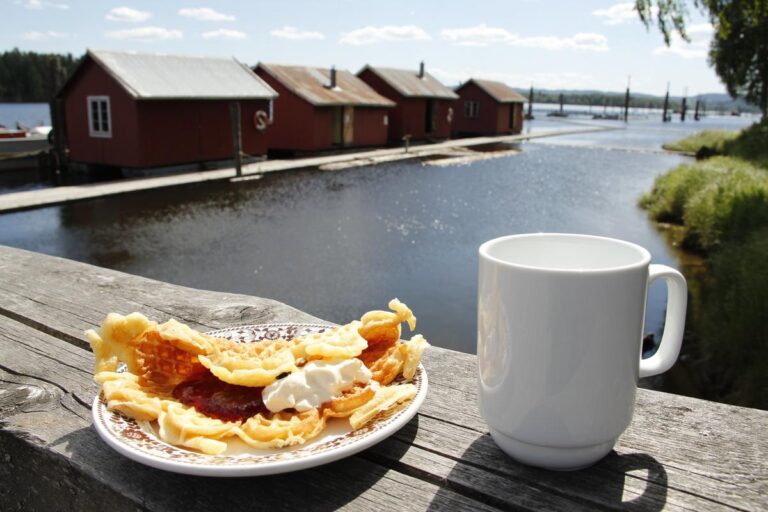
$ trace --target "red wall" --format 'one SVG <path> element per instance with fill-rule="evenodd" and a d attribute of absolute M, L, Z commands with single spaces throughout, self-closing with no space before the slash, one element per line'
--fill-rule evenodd
<path fill-rule="evenodd" d="M 139 115 L 139 127 L 141 134 L 140 150 L 142 166 L 154 166 L 227 159 L 233 158 L 234 149 L 231 128 L 231 120 L 228 100 L 213 101 L 203 100 L 145 100 L 137 102 Z M 257 130 L 254 123 L 254 115 L 259 109 L 268 112 L 268 100 L 240 100 L 242 151 L 247 155 L 258 156 L 266 153 L 269 128 L 264 132 Z"/>
<path fill-rule="evenodd" d="M 66 93 L 64 101 L 66 138 L 70 153 L 70 160 L 87 163 L 136 167 L 140 166 L 138 117 L 136 103 L 123 88 L 114 81 L 110 76 L 91 60 L 87 60 Z M 88 95 L 102 95 L 110 97 L 112 138 L 91 137 L 89 133 L 87 99 Z"/>
<path fill-rule="evenodd" d="M 385 116 L 389 122 L 391 116 L 391 108 L 354 107 L 354 146 L 383 146 L 387 144 L 388 132 L 388 124 L 384 124 Z"/>
<path fill-rule="evenodd" d="M 65 105 L 67 139 L 71 160 L 86 163 L 138 168 L 180 164 L 232 158 L 234 153 L 228 100 L 135 100 L 103 70 L 92 61 L 87 61 L 80 73 L 66 92 Z M 255 129 L 252 117 L 257 110 L 268 110 L 268 100 L 241 100 L 241 126 L 243 151 L 250 155 L 261 155 L 267 152 L 266 134 Z M 112 128 L 112 138 L 99 138 L 89 136 L 86 98 L 90 95 L 105 95 L 110 97 L 110 109 Z"/>
<path fill-rule="evenodd" d="M 316 107 L 294 93 L 264 70 L 257 68 L 256 73 L 270 85 L 279 94 L 274 103 L 274 122 L 269 131 L 269 149 L 275 149 L 301 151 L 314 151 L 334 148 L 333 139 L 333 107 Z M 377 107 L 354 107 L 354 128 L 353 143 L 348 147 L 365 146 L 378 146 L 385 145 L 387 140 L 387 129 L 382 120 L 390 109 Z"/>
<path fill-rule="evenodd" d="M 438 118 L 437 130 L 430 134 L 426 132 L 426 124 L 425 120 L 428 98 L 408 98 L 404 97 L 371 70 L 366 69 L 358 76 L 380 94 L 395 102 L 397 106 L 390 110 L 388 136 L 389 144 L 402 145 L 402 137 L 406 134 L 410 134 L 412 140 L 418 140 L 430 137 L 441 138 L 448 138 L 452 130 L 451 125 L 448 121 L 449 109 L 453 109 L 453 119 L 456 120 L 456 109 L 454 100 L 437 100 Z"/>
<path fill-rule="evenodd" d="M 456 103 L 454 118 L 454 133 L 458 135 L 491 135 L 516 134 L 522 132 L 522 103 L 499 103 L 473 82 L 469 82 L 456 91 L 460 98 Z M 464 101 L 479 101 L 479 116 L 475 118 L 465 118 Z M 514 126 L 510 127 L 510 115 L 511 109 L 515 109 Z"/>

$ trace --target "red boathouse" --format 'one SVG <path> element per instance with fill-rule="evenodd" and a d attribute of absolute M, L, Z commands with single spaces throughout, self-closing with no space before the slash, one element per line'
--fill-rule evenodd
<path fill-rule="evenodd" d="M 64 142 L 68 148 L 70 160 L 91 165 L 103 165 L 124 168 L 145 168 L 234 158 L 230 102 L 240 103 L 242 150 L 246 155 L 264 155 L 267 150 L 266 127 L 270 103 L 277 94 L 246 66 L 231 58 L 215 58 L 88 50 L 80 65 L 56 96 L 63 104 Z"/>
<path fill-rule="evenodd" d="M 380 94 L 395 102 L 396 106 L 391 112 L 388 134 L 389 143 L 393 145 L 402 145 L 404 135 L 409 135 L 412 141 L 432 138 L 445 139 L 451 135 L 452 120 L 454 116 L 454 101 L 459 97 L 425 71 L 422 62 L 419 71 L 368 66 L 364 67 L 357 75 Z"/>
<path fill-rule="evenodd" d="M 504 83 L 487 80 L 470 79 L 455 90 L 460 99 L 457 103 L 457 111 L 454 118 L 453 133 L 459 136 L 502 135 L 517 134 L 522 131 L 524 103 L 528 100 Z"/>
<path fill-rule="evenodd" d="M 389 112 L 394 103 L 379 94 L 350 72 L 343 70 L 259 63 L 253 71 L 279 93 L 274 103 L 273 121 L 268 134 L 270 149 L 295 152 L 308 151 L 319 151 L 338 148 L 386 145 L 387 139 L 387 126 L 389 122 Z"/>

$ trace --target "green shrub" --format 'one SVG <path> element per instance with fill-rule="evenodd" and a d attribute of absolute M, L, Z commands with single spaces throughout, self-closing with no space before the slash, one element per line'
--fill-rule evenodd
<path fill-rule="evenodd" d="M 768 308 L 768 228 L 763 228 L 750 234 L 738 244 L 728 244 L 713 253 L 709 259 L 711 276 L 698 298 L 701 322 L 697 329 L 700 333 L 700 348 L 699 363 L 709 380 L 706 384 L 719 399 L 724 399 L 730 403 L 752 407 L 768 408 L 768 322 L 764 319 Z"/>
<path fill-rule="evenodd" d="M 686 238 L 687 244 L 705 250 L 710 250 L 720 244 L 724 238 L 740 240 L 756 229 L 768 225 L 768 172 L 738 159 L 723 157 L 716 157 L 695 165 L 705 184 L 695 190 L 691 189 L 684 200 L 683 211 L 683 223 L 687 229 Z"/>
<path fill-rule="evenodd" d="M 640 205 L 648 210 L 652 217 L 657 221 L 683 224 L 686 229 L 684 243 L 687 247 L 707 251 L 717 246 L 725 238 L 740 239 L 756 228 L 768 225 L 768 170 L 761 169 L 742 160 L 726 157 L 715 157 L 692 164 L 683 164 L 656 179 L 652 191 L 641 199 Z"/>
<path fill-rule="evenodd" d="M 728 140 L 723 143 L 723 150 L 725 154 L 747 160 L 764 169 L 768 169 L 768 119 L 758 123 L 756 123 L 742 131 L 738 137 Z"/>
<path fill-rule="evenodd" d="M 706 185 L 706 177 L 695 164 L 683 164 L 656 178 L 651 192 L 643 196 L 640 201 L 640 206 L 648 210 L 652 217 L 659 222 L 683 223 L 685 205 L 690 197 Z"/>
<path fill-rule="evenodd" d="M 664 149 L 688 154 L 695 155 L 704 147 L 708 148 L 713 152 L 717 154 L 725 154 L 725 144 L 739 136 L 740 132 L 736 131 L 718 130 L 703 130 L 683 139 L 662 145 Z"/>

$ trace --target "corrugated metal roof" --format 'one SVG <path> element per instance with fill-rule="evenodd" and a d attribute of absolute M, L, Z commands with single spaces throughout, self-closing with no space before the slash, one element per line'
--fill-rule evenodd
<path fill-rule="evenodd" d="M 436 99 L 457 99 L 458 97 L 452 90 L 445 86 L 428 73 L 424 72 L 424 78 L 419 78 L 417 70 L 401 69 L 367 66 L 358 73 L 358 77 L 365 69 L 369 69 L 404 96 L 409 97 L 438 98 Z"/>
<path fill-rule="evenodd" d="M 95 50 L 88 49 L 88 56 L 100 65 L 134 97 L 138 99 L 246 99 L 273 98 L 277 96 L 276 92 L 250 69 L 233 58 L 202 57 Z"/>
<path fill-rule="evenodd" d="M 257 69 L 262 69 L 292 91 L 313 105 L 318 106 L 340 106 L 347 105 L 360 106 L 393 107 L 395 103 L 380 95 L 363 81 L 348 71 L 336 69 L 336 87 L 332 89 L 328 87 L 330 83 L 330 69 L 301 66 L 294 66 L 259 63 Z"/>
<path fill-rule="evenodd" d="M 520 102 L 524 103 L 528 101 L 528 99 L 504 83 L 490 80 L 471 79 L 466 83 L 473 82 L 497 101 L 501 103 L 516 103 Z"/>

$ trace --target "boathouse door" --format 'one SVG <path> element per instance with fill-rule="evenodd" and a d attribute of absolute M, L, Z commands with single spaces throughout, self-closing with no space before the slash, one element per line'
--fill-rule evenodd
<path fill-rule="evenodd" d="M 344 129 L 343 122 L 343 107 L 333 107 L 332 110 L 332 141 L 331 141 L 333 145 L 342 145 L 343 141 L 343 133 Z"/>
<path fill-rule="evenodd" d="M 429 134 L 437 131 L 438 123 L 438 117 L 439 113 L 436 100 L 426 100 L 425 125 L 425 133 Z"/>
<path fill-rule="evenodd" d="M 516 125 L 516 120 L 515 118 L 517 110 L 516 105 L 515 103 L 510 103 L 508 104 L 509 108 L 509 123 L 508 128 L 512 130 L 514 130 Z"/>
<path fill-rule="evenodd" d="M 354 107 L 350 106 L 345 106 L 343 114 L 343 146 L 349 146 L 353 145 L 354 141 Z"/>

